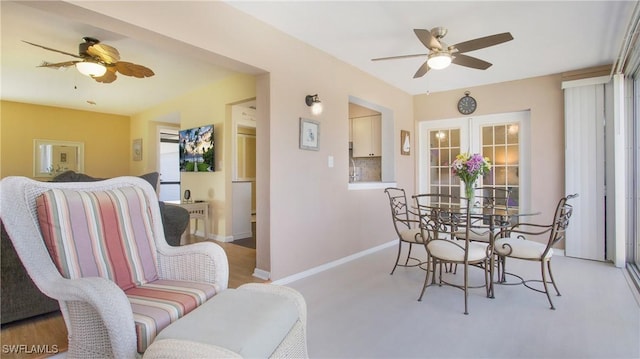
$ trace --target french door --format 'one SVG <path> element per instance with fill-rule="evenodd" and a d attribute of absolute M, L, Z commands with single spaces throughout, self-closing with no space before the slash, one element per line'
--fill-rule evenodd
<path fill-rule="evenodd" d="M 488 157 L 493 165 L 491 171 L 477 181 L 476 186 L 489 186 L 509 189 L 511 192 L 509 206 L 523 210 L 529 210 L 529 111 L 510 113 L 420 122 L 419 127 L 420 144 L 419 163 L 419 193 L 463 194 L 463 184 L 460 179 L 452 174 L 450 166 L 458 154 L 466 152 L 473 153 L 481 153 L 483 157 Z"/>

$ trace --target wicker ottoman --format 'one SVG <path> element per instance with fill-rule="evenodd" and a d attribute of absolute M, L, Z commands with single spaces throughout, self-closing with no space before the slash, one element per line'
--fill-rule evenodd
<path fill-rule="evenodd" d="M 236 289 L 228 289 L 218 294 L 202 305 L 162 330 L 144 354 L 144 358 L 246 358 L 307 358 L 306 331 L 306 304 L 301 294 L 291 288 L 268 284 L 246 284 Z"/>

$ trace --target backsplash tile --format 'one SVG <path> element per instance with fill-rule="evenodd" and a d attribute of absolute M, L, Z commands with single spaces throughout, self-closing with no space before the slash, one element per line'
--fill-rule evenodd
<path fill-rule="evenodd" d="M 381 182 L 381 157 L 357 157 L 357 158 L 350 158 L 350 162 L 350 163 L 355 162 L 355 166 L 359 169 L 360 178 L 356 181 L 361 182 Z M 350 175 L 352 173 L 353 169 L 351 164 L 349 171 Z M 351 162 L 351 159 L 353 159 L 353 162 Z"/>

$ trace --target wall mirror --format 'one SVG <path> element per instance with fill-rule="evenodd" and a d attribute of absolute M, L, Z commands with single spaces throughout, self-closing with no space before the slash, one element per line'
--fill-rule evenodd
<path fill-rule="evenodd" d="M 84 143 L 82 142 L 34 139 L 34 177 L 53 177 L 68 170 L 72 170 L 81 173 L 84 171 Z"/>

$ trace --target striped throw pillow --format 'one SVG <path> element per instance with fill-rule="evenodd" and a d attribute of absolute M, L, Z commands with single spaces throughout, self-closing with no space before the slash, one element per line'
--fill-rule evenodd
<path fill-rule="evenodd" d="M 124 290 L 157 280 L 157 259 L 148 200 L 141 189 L 136 187 L 123 187 L 118 189 L 99 191 L 81 191 L 57 189 L 49 190 L 37 198 L 37 210 L 40 227 L 46 245 L 53 260 L 64 277 L 72 279 L 83 277 L 103 277 L 111 280 Z"/>

